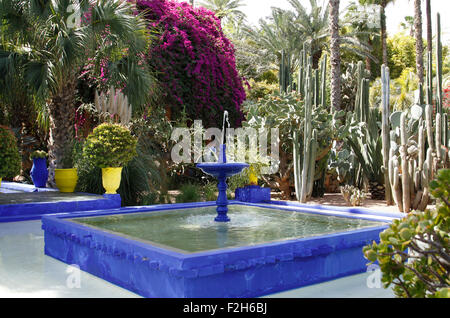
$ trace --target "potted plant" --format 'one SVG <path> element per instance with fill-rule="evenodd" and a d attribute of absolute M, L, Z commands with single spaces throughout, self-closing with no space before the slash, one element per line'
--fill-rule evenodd
<path fill-rule="evenodd" d="M 17 141 L 14 135 L 11 130 L 6 127 L 0 126 L 0 187 L 1 185 L 2 178 L 12 178 L 20 174 L 21 164 L 21 157 L 17 145 Z"/>
<path fill-rule="evenodd" d="M 119 124 L 104 123 L 95 128 L 91 134 L 87 138 L 83 148 L 83 156 L 86 156 L 93 165 L 102 168 L 102 182 L 107 194 L 116 194 L 120 184 L 123 166 L 133 159 L 137 154 L 136 150 L 137 144 L 137 138 L 131 135 L 130 130 Z"/>
<path fill-rule="evenodd" d="M 56 185 L 60 192 L 66 193 L 70 193 L 74 192 L 77 184 L 78 178 L 77 169 L 73 167 L 72 148 L 70 147 L 68 148 L 71 150 L 65 153 L 61 163 L 62 168 L 55 169 L 55 181 Z"/>
<path fill-rule="evenodd" d="M 47 153 L 44 151 L 38 150 L 31 153 L 30 157 L 33 161 L 33 165 L 30 173 L 33 183 L 37 188 L 45 188 L 47 181 L 48 177 L 47 160 L 46 162 Z"/>
<path fill-rule="evenodd" d="M 257 158 L 256 162 L 251 163 L 249 167 L 246 171 L 248 177 L 249 183 L 249 185 L 258 185 L 258 180 L 259 178 L 262 174 L 262 169 L 265 167 L 269 166 L 269 163 L 267 158 L 262 158 L 261 156 L 257 155 L 256 160 Z"/>

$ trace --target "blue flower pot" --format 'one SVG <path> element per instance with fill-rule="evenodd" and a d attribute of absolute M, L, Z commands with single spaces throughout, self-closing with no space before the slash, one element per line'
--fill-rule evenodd
<path fill-rule="evenodd" d="M 45 188 L 48 177 L 48 171 L 45 158 L 34 158 L 33 161 L 33 165 L 31 171 L 31 177 L 36 188 Z"/>

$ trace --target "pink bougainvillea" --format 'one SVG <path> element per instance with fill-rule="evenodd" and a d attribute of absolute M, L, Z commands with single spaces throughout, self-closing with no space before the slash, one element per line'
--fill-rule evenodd
<path fill-rule="evenodd" d="M 166 106 L 171 108 L 174 117 L 184 111 L 191 120 L 200 119 L 205 120 L 207 125 L 216 125 L 221 122 L 224 109 L 229 112 L 236 125 L 240 125 L 243 118 L 241 106 L 246 97 L 242 79 L 237 72 L 233 44 L 224 36 L 220 20 L 210 11 L 201 7 L 193 8 L 190 4 L 183 2 L 179 3 L 172 0 L 134 0 L 140 12 L 145 12 L 145 17 L 149 22 L 149 28 L 159 30 L 158 38 L 152 42 L 149 52 L 146 57 L 147 61 L 157 73 L 158 78 L 163 88 L 163 93 L 167 102 Z"/>

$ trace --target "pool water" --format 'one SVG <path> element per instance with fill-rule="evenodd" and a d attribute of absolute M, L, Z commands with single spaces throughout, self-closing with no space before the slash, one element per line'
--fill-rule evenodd
<path fill-rule="evenodd" d="M 355 218 L 347 218 L 264 208 L 235 205 L 230 205 L 228 215 L 232 221 L 227 223 L 220 223 L 213 221 L 217 214 L 215 206 L 211 207 L 146 213 L 135 213 L 97 217 L 73 218 L 71 221 L 138 240 L 144 241 L 183 253 L 193 253 L 233 247 L 248 246 L 266 243 L 335 233 L 385 225 L 385 223 Z"/>

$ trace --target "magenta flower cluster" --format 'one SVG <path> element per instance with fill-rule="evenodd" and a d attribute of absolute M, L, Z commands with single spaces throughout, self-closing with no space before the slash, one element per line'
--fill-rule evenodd
<path fill-rule="evenodd" d="M 135 0 L 137 7 L 141 12 L 145 10 L 145 16 L 149 23 L 149 28 L 159 30 L 159 36 L 151 45 L 147 57 L 147 61 L 157 73 L 168 105 L 172 108 L 172 112 L 175 117 L 184 110 L 191 120 L 201 119 L 212 125 L 220 124 L 224 109 L 228 111 L 237 126 L 244 118 L 241 108 L 242 103 L 246 97 L 242 79 L 237 71 L 233 45 L 225 36 L 222 30 L 220 20 L 210 11 L 201 7 L 195 8 L 185 2 L 180 3 L 172 0 Z"/>

